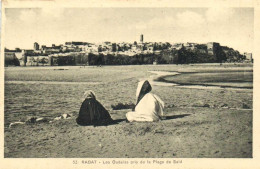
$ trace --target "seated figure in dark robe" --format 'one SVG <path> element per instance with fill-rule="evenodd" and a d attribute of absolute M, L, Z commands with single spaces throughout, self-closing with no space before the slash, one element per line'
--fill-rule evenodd
<path fill-rule="evenodd" d="M 110 123 L 111 121 L 112 123 L 112 119 L 108 111 L 103 107 L 101 103 L 96 100 L 95 94 L 91 91 L 86 91 L 84 94 L 84 100 L 80 108 L 79 114 L 76 120 L 76 122 L 80 125 L 85 125 L 83 126 L 90 125 L 105 125 Z"/>

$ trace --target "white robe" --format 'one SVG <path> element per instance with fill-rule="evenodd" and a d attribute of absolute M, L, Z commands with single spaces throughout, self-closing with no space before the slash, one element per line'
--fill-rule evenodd
<path fill-rule="evenodd" d="M 160 116 L 163 116 L 163 112 L 164 104 L 162 100 L 156 95 L 151 93 L 147 93 L 139 102 L 135 108 L 135 111 L 133 112 L 128 112 L 126 115 L 126 117 L 129 122 L 138 121 L 150 121 L 150 122 L 154 121 L 158 121 L 160 120 Z M 138 98 L 142 82 L 140 82 L 137 90 L 136 97 Z"/>

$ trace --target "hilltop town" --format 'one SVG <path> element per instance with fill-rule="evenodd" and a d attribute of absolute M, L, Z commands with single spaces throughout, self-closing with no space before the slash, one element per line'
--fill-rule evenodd
<path fill-rule="evenodd" d="M 190 42 L 184 43 L 153 42 L 144 42 L 144 36 L 140 35 L 140 42 L 128 43 L 124 42 L 118 43 L 108 42 L 98 43 L 78 42 L 74 41 L 59 45 L 54 44 L 50 47 L 43 45 L 40 47 L 39 43 L 35 42 L 32 49 L 23 49 L 17 48 L 13 50 L 5 49 L 5 66 L 15 65 L 16 66 L 44 66 L 81 65 L 123 65 L 146 64 L 177 64 L 200 63 L 213 63 L 236 62 L 253 62 L 252 53 L 245 53 L 241 54 L 236 50 L 226 46 L 222 46 L 216 42 L 209 42 L 205 44 L 191 43 Z"/>

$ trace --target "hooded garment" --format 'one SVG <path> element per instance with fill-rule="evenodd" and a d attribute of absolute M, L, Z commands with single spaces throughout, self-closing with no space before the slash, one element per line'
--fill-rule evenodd
<path fill-rule="evenodd" d="M 112 121 L 112 119 L 109 113 L 102 105 L 102 104 L 97 101 L 95 96 L 94 92 L 90 91 L 86 91 L 84 94 L 84 100 L 80 108 L 79 114 L 76 120 L 76 122 L 80 125 L 93 125 L 104 124 L 104 123 Z"/>
<path fill-rule="evenodd" d="M 163 115 L 164 102 L 156 95 L 149 92 L 153 89 L 152 88 L 149 82 L 146 80 L 147 81 L 142 81 L 138 83 L 138 85 L 136 93 L 136 103 L 135 110 L 132 112 L 128 112 L 126 115 L 126 117 L 129 122 L 138 121 L 156 121 L 160 120 L 160 116 L 164 116 Z"/>

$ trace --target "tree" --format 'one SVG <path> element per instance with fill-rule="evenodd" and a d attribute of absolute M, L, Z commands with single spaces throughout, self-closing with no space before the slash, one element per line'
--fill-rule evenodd
<path fill-rule="evenodd" d="M 89 53 L 88 59 L 89 65 L 96 65 L 97 63 L 97 56 L 95 54 L 91 53 Z"/>
<path fill-rule="evenodd" d="M 187 61 L 187 50 L 183 47 L 179 50 L 178 51 L 178 64 L 183 64 L 187 63 L 186 59 Z"/>
<path fill-rule="evenodd" d="M 144 56 L 143 61 L 144 64 L 152 64 L 154 60 L 154 55 L 152 54 L 148 54 Z"/>
<path fill-rule="evenodd" d="M 4 58 L 5 64 L 5 66 L 13 65 L 16 66 L 20 66 L 20 63 L 18 59 L 15 55 L 16 54 L 9 54 L 11 55 L 5 54 L 5 60 Z"/>
<path fill-rule="evenodd" d="M 105 56 L 104 57 L 104 64 L 107 65 L 113 65 L 114 64 L 114 60 L 115 56 L 110 54 L 109 54 Z"/>
<path fill-rule="evenodd" d="M 222 46 L 219 46 L 216 51 L 216 61 L 219 63 L 225 62 L 227 59 L 226 55 L 221 47 Z"/>
<path fill-rule="evenodd" d="M 57 62 L 59 66 L 70 65 L 75 65 L 75 60 L 73 56 L 71 55 L 69 56 L 58 56 L 58 58 Z"/>
<path fill-rule="evenodd" d="M 104 63 L 104 55 L 102 53 L 98 55 L 97 60 L 97 65 L 103 65 Z"/>

